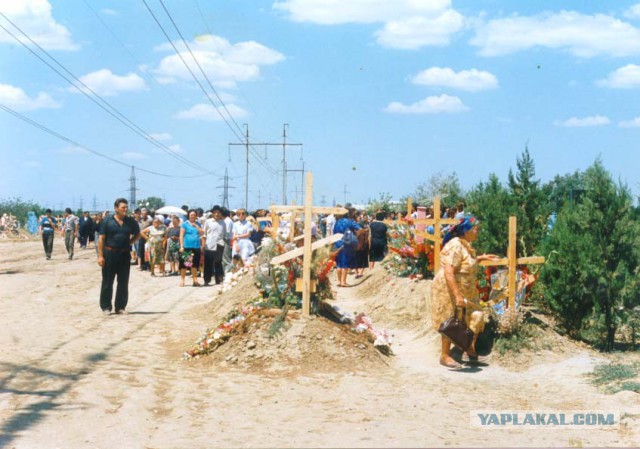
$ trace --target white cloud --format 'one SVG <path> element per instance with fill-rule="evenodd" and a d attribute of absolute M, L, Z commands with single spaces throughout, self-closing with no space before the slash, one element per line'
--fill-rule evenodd
<path fill-rule="evenodd" d="M 635 19 L 640 19 L 640 4 L 635 4 L 629 8 L 624 12 L 624 16 L 628 18 Z"/>
<path fill-rule="evenodd" d="M 21 88 L 5 84 L 0 84 L 0 102 L 13 109 L 20 111 L 27 111 L 48 108 L 58 108 L 62 106 L 50 97 L 47 93 L 41 92 L 34 98 L 29 97 Z"/>
<path fill-rule="evenodd" d="M 477 91 L 498 88 L 498 80 L 494 75 L 488 72 L 475 69 L 461 71 L 456 73 L 450 68 L 432 67 L 422 71 L 415 76 L 411 80 L 414 84 L 432 86 L 446 87 L 459 89 L 469 91 Z"/>
<path fill-rule="evenodd" d="M 471 44 L 480 48 L 479 53 L 484 56 L 500 56 L 537 47 L 544 47 L 564 50 L 578 57 L 586 58 L 601 55 L 621 57 L 640 54 L 640 30 L 629 24 L 613 17 L 601 14 L 587 15 L 570 11 L 562 11 L 558 13 L 547 13 L 528 17 L 515 15 L 511 17 L 492 20 L 478 25 L 476 29 L 476 34 L 471 40 Z"/>
<path fill-rule="evenodd" d="M 331 25 L 351 23 L 375 23 L 405 19 L 409 16 L 423 14 L 431 16 L 439 14 L 450 7 L 451 0 L 396 0 L 392 1 L 386 0 L 284 0 L 273 3 L 273 8 L 289 13 L 290 19 L 296 22 L 309 22 L 324 25 Z"/>
<path fill-rule="evenodd" d="M 123 154 L 122 152 L 122 157 L 129 160 L 139 160 L 146 159 L 146 157 L 144 154 L 137 152 L 124 152 Z"/>
<path fill-rule="evenodd" d="M 410 105 L 405 105 L 399 102 L 391 102 L 385 109 L 385 111 L 390 113 L 407 114 L 427 114 L 450 113 L 454 113 L 467 111 L 469 108 L 463 104 L 461 100 L 457 97 L 444 94 L 439 96 L 431 96 Z"/>
<path fill-rule="evenodd" d="M 188 44 L 198 62 L 211 82 L 218 87 L 234 87 L 237 82 L 253 81 L 259 78 L 261 66 L 272 65 L 285 60 L 284 56 L 280 53 L 256 42 L 250 41 L 233 44 L 222 38 L 210 35 L 201 35 Z M 154 71 L 160 83 L 169 84 L 175 82 L 179 79 L 192 81 L 192 76 L 180 58 L 169 44 L 163 44 L 155 49 L 161 51 L 171 51 L 172 54 L 162 59 L 159 65 Z M 183 58 L 195 74 L 200 77 L 200 70 L 194 61 L 184 43 L 175 41 L 174 44 Z"/>
<path fill-rule="evenodd" d="M 27 168 L 41 168 L 42 166 L 42 164 L 38 161 L 31 160 L 29 161 L 24 161 L 22 165 Z"/>
<path fill-rule="evenodd" d="M 172 139 L 172 138 L 171 134 L 167 133 L 151 133 L 150 136 L 154 139 L 158 141 L 167 141 Z"/>
<path fill-rule="evenodd" d="M 553 124 L 557 126 L 568 127 L 586 127 L 601 126 L 610 124 L 610 119 L 605 116 L 596 115 L 582 118 L 573 117 L 569 119 L 562 121 L 557 121 Z"/>
<path fill-rule="evenodd" d="M 461 30 L 464 24 L 463 16 L 451 8 L 451 0 L 284 0 L 273 3 L 273 8 L 286 12 L 291 20 L 297 22 L 309 22 L 321 25 L 335 25 L 351 23 L 384 23 L 383 27 L 375 32 L 377 42 L 382 46 L 401 49 L 416 49 L 426 46 L 443 46 L 448 44 L 452 35 Z"/>
<path fill-rule="evenodd" d="M 616 88 L 635 88 L 640 87 L 640 66 L 632 64 L 627 65 L 617 69 L 609 74 L 607 78 L 596 82 L 597 85 L 601 87 Z"/>
<path fill-rule="evenodd" d="M 178 112 L 174 117 L 180 119 L 189 119 L 209 121 L 221 121 L 222 119 L 219 112 L 210 104 L 198 104 L 187 110 Z M 227 104 L 226 107 L 230 114 L 235 118 L 242 118 L 248 115 L 246 111 L 238 106 L 233 104 Z M 219 107 L 220 112 L 227 116 L 226 111 Z"/>
<path fill-rule="evenodd" d="M 80 47 L 72 41 L 71 34 L 66 27 L 56 22 L 52 15 L 52 8 L 48 0 L 1 0 L 0 5 L 0 10 L 26 34 L 43 48 L 50 50 L 76 50 Z M 0 35 L 0 43 L 18 43 L 9 34 L 3 31 Z M 8 28 L 23 42 L 30 45 L 27 38 L 9 24 Z"/>
<path fill-rule="evenodd" d="M 170 149 L 175 153 L 183 153 L 183 152 L 182 148 L 180 144 L 172 144 L 174 145 L 170 145 L 169 148 Z"/>
<path fill-rule="evenodd" d="M 101 9 L 100 12 L 105 15 L 115 16 L 119 14 L 115 11 L 115 10 L 107 8 L 103 8 L 105 9 Z"/>
<path fill-rule="evenodd" d="M 114 75 L 109 69 L 103 69 L 81 76 L 80 80 L 94 92 L 99 95 L 104 96 L 114 96 L 122 92 L 130 92 L 144 90 L 146 89 L 146 85 L 143 79 L 138 75 L 134 73 L 130 73 L 123 76 Z M 68 89 L 73 92 L 79 93 L 79 89 L 73 88 Z M 82 86 L 80 89 L 85 90 Z"/>
<path fill-rule="evenodd" d="M 434 18 L 422 17 L 412 17 L 404 20 L 387 22 L 382 29 L 376 32 L 377 42 L 384 47 L 403 49 L 418 49 L 425 46 L 445 46 L 449 44 L 451 36 L 462 28 L 464 20 L 462 16 L 457 11 L 449 10 L 444 12 L 439 16 Z"/>
<path fill-rule="evenodd" d="M 633 119 L 628 121 L 624 121 L 620 122 L 618 126 L 622 128 L 640 128 L 640 117 L 637 117 Z"/>

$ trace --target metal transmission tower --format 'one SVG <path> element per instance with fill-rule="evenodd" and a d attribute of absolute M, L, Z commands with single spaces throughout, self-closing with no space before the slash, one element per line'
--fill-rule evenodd
<path fill-rule="evenodd" d="M 95 194 L 94 193 L 92 204 L 92 211 L 97 211 L 97 199 Z"/>
<path fill-rule="evenodd" d="M 245 143 L 229 143 L 229 146 L 244 146 L 246 155 L 246 169 L 245 173 L 246 177 L 245 182 L 245 209 L 248 209 L 248 193 L 249 189 L 248 185 L 249 181 L 249 148 L 251 145 L 264 146 L 265 148 L 268 146 L 282 146 L 283 156 L 282 162 L 283 186 L 282 185 L 283 204 L 287 204 L 286 185 L 287 181 L 286 150 L 288 146 L 302 146 L 302 144 L 294 144 L 286 142 L 286 131 L 288 124 L 283 125 L 283 143 L 251 142 L 249 138 L 249 129 L 248 124 L 244 124 L 245 128 Z"/>
<path fill-rule="evenodd" d="M 347 200 L 347 194 L 351 192 L 347 191 L 347 186 L 345 183 L 343 192 L 344 194 L 344 204 L 346 208 Z"/>
<path fill-rule="evenodd" d="M 130 183 L 130 194 L 129 203 L 131 208 L 135 209 L 136 205 L 136 190 L 137 192 L 136 183 L 136 178 L 135 173 L 134 166 L 131 166 L 131 175 L 129 179 Z"/>
<path fill-rule="evenodd" d="M 234 187 L 230 187 L 229 184 L 228 170 L 229 169 L 225 168 L 224 185 L 222 186 L 217 186 L 217 188 L 223 188 L 223 194 L 221 195 L 222 203 L 222 207 L 229 209 L 229 189 L 232 188 L 236 188 Z"/>

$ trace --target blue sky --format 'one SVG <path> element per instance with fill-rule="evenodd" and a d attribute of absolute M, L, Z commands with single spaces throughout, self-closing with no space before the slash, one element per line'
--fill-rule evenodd
<path fill-rule="evenodd" d="M 640 133 L 640 2 L 441 0 L 51 0 L 0 0 L 0 135 L 0 197 L 20 196 L 52 207 L 75 206 L 110 208 L 115 197 L 128 196 L 130 165 L 137 166 L 137 197 L 163 196 L 169 204 L 207 206 L 220 202 L 225 169 L 231 178 L 231 206 L 244 206 L 245 152 L 242 144 L 247 123 L 251 142 L 281 143 L 285 122 L 288 142 L 304 144 L 287 149 L 287 168 L 313 170 L 315 204 L 345 200 L 359 204 L 386 191 L 397 198 L 409 194 L 434 174 L 455 172 L 466 189 L 496 173 L 503 181 L 527 143 L 540 180 L 586 168 L 600 155 L 606 168 L 640 194 L 638 140 Z M 249 208 L 282 202 L 282 147 L 253 145 L 249 157 Z M 301 198 L 301 173 L 287 173 L 287 199 Z M 71 74 L 84 82 L 74 87 L 17 41 L 21 42 L 71 80 Z M 64 141 L 15 117 L 16 113 L 68 139 Z M 122 119 L 128 127 L 91 101 L 88 95 Z M 169 42 L 147 8 L 147 4 L 169 36 Z M 202 89 L 185 67 L 180 55 L 193 72 Z M 185 177 L 172 179 L 149 172 Z M 170 19 L 174 21 L 187 44 L 183 42 Z M 207 77 L 192 60 L 189 48 Z M 23 32 L 48 53 L 43 53 Z M 86 149 L 111 157 L 102 158 Z"/>

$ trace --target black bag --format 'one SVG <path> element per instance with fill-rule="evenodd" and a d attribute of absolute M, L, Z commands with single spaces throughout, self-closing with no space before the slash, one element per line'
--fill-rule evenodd
<path fill-rule="evenodd" d="M 467 326 L 464 320 L 466 313 L 466 309 L 462 307 L 462 319 L 457 318 L 457 307 L 453 316 L 442 323 L 439 327 L 438 332 L 450 339 L 453 343 L 465 351 L 471 346 L 473 340 L 474 334 Z"/>

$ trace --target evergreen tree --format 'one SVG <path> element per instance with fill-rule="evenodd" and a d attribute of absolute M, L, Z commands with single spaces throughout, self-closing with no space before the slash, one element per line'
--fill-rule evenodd
<path fill-rule="evenodd" d="M 500 182 L 496 174 L 491 174 L 487 183 L 480 183 L 470 190 L 467 196 L 467 211 L 475 215 L 480 221 L 481 230 L 477 241 L 474 245 L 480 253 L 506 254 L 508 243 L 508 219 L 515 209 L 513 201 L 508 191 Z"/>
<path fill-rule="evenodd" d="M 541 274 L 542 288 L 546 302 L 558 316 L 565 328 L 575 336 L 586 337 L 596 329 L 595 337 L 606 351 L 613 350 L 616 329 L 631 309 L 639 304 L 640 284 L 640 226 L 629 189 L 624 185 L 616 185 L 599 159 L 584 174 L 585 193 L 575 205 L 568 201 L 559 213 L 556 224 L 544 243 L 545 253 L 553 253 Z"/>
<path fill-rule="evenodd" d="M 526 256 L 535 254 L 537 245 L 544 235 L 550 211 L 545 206 L 544 198 L 540 186 L 540 181 L 535 179 L 535 165 L 526 146 L 522 156 L 516 159 L 517 171 L 515 175 L 510 169 L 508 177 L 508 186 L 513 200 L 517 207 L 515 213 L 518 223 L 518 256 Z"/>

